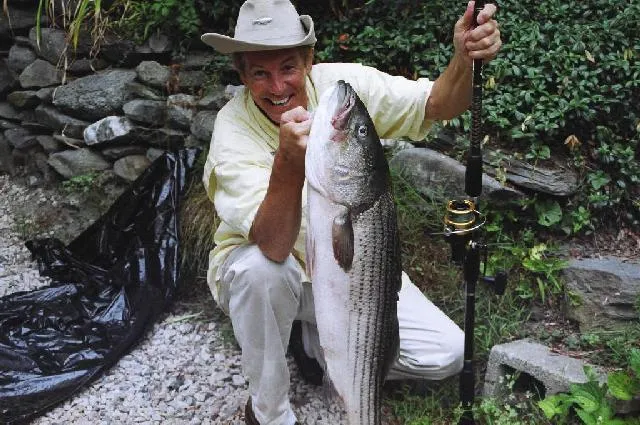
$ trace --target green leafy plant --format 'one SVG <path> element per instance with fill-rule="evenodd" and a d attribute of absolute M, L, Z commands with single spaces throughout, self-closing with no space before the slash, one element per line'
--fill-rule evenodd
<path fill-rule="evenodd" d="M 98 175 L 95 173 L 88 173 L 69 178 L 69 179 L 62 182 L 62 187 L 65 192 L 70 193 L 86 193 L 93 189 L 94 189 Z"/>
<path fill-rule="evenodd" d="M 526 1 L 506 0 L 500 3 L 499 19 L 505 43 L 499 56 L 485 68 L 484 128 L 492 141 L 534 163 L 558 157 L 574 167 L 584 181 L 573 203 L 574 208 L 583 206 L 579 216 L 566 214 L 561 221 L 546 222 L 543 226 L 573 234 L 621 219 L 634 223 L 640 220 L 640 208 L 635 206 L 640 195 L 638 182 L 640 170 L 632 154 L 639 144 L 640 103 L 632 101 L 640 97 L 640 28 L 637 17 L 640 13 L 640 3 L 631 1 L 591 0 L 569 5 L 558 0 Z M 333 16 L 319 26 L 318 58 L 323 61 L 356 61 L 404 76 L 436 78 L 451 59 L 451 28 L 442 22 L 455 23 L 459 12 L 445 2 L 402 2 L 390 11 L 385 0 L 352 1 L 338 18 Z M 469 131 L 469 113 L 447 122 L 447 126 L 463 134 Z M 315 8 L 300 0 L 299 6 L 314 15 L 324 4 Z"/>
<path fill-rule="evenodd" d="M 625 425 L 638 424 L 638 418 L 620 418 L 615 416 L 615 411 L 613 407 L 613 400 L 630 400 L 634 397 L 640 395 L 640 349 L 633 349 L 630 355 L 628 370 L 608 373 L 606 382 L 600 383 L 597 374 L 589 367 L 585 367 L 585 373 L 588 379 L 586 383 L 578 384 L 571 384 L 569 392 L 549 396 L 537 403 L 548 419 L 554 419 L 562 423 L 567 423 L 569 417 L 574 413 L 584 425 Z"/>
<path fill-rule="evenodd" d="M 523 393 L 519 393 L 513 390 L 521 373 L 517 372 L 512 374 L 507 374 L 500 379 L 508 395 L 498 398 L 488 397 L 480 398 L 474 407 L 474 418 L 476 422 L 488 425 L 530 425 L 541 424 L 542 420 L 537 413 L 537 409 L 532 408 L 535 404 L 535 400 L 539 398 L 537 395 L 530 391 Z"/>
<path fill-rule="evenodd" d="M 606 393 L 606 389 L 604 385 L 599 383 L 597 377 L 593 371 L 587 367 L 584 371 L 588 378 L 588 382 L 581 384 L 572 384 L 569 393 L 561 393 L 547 397 L 539 402 L 538 404 L 548 419 L 555 419 L 561 423 L 568 423 L 568 419 L 572 409 L 574 409 L 576 415 L 587 425 L 602 423 L 610 424 L 613 416 L 613 412 L 611 408 L 605 400 Z"/>
<path fill-rule="evenodd" d="M 557 295 L 562 292 L 563 286 L 557 273 L 564 268 L 567 264 L 566 260 L 555 258 L 549 254 L 549 248 L 545 243 L 540 243 L 530 249 L 522 262 L 523 267 L 534 274 L 538 289 L 538 293 L 543 303 L 549 295 Z"/>
<path fill-rule="evenodd" d="M 539 224 L 545 227 L 550 227 L 555 225 L 559 223 L 562 219 L 563 214 L 562 209 L 558 201 L 552 200 L 541 200 L 534 203 L 534 208 L 536 212 L 538 219 L 538 224 Z"/>
<path fill-rule="evenodd" d="M 566 234 L 573 233 L 577 233 L 585 228 L 593 228 L 591 221 L 591 214 L 588 208 L 584 206 L 580 205 L 578 208 L 571 212 L 570 216 L 571 218 L 571 229 L 565 229 Z"/>
<path fill-rule="evenodd" d="M 538 143 L 533 143 L 529 148 L 528 152 L 525 155 L 525 159 L 532 160 L 535 164 L 540 160 L 545 160 L 551 158 L 551 151 L 549 146 Z"/>
<path fill-rule="evenodd" d="M 122 16 L 118 23 L 118 27 L 127 34 L 131 34 L 135 39 L 141 42 L 145 40 L 155 31 L 160 30 L 179 39 L 192 37 L 200 31 L 201 19 L 197 9 L 196 0 L 163 0 L 145 1 L 119 0 L 123 11 Z"/>
<path fill-rule="evenodd" d="M 530 405 L 530 396 L 528 393 L 523 400 L 509 400 L 506 402 L 502 400 L 498 400 L 491 398 L 482 398 L 478 404 L 474 408 L 474 418 L 481 423 L 489 425 L 532 425 L 541 423 L 531 412 Z"/>
<path fill-rule="evenodd" d="M 616 216 L 621 216 L 629 221 L 633 221 L 633 216 L 622 207 L 629 206 L 628 210 L 633 211 L 632 206 L 628 204 L 629 198 L 633 202 L 640 194 L 638 190 L 640 179 L 640 166 L 635 158 L 634 148 L 627 139 L 615 134 L 610 128 L 599 125 L 596 129 L 596 138 L 600 143 L 592 152 L 592 157 L 601 164 L 601 168 L 589 172 L 587 176 L 589 205 L 593 211 L 616 211 Z"/>

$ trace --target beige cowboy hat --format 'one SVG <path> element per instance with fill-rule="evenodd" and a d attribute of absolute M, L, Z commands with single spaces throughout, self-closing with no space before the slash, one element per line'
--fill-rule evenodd
<path fill-rule="evenodd" d="M 201 36 L 201 40 L 223 54 L 248 51 L 274 50 L 315 44 L 316 40 L 313 21 L 309 15 L 299 15 L 292 3 L 288 0 L 247 0 L 241 5 L 233 38 L 217 33 L 206 33 Z"/>

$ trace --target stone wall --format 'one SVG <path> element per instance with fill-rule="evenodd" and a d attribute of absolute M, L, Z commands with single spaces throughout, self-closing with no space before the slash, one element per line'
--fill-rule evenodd
<path fill-rule="evenodd" d="M 11 25 L 6 16 L 0 13 L 0 171 L 24 178 L 32 186 L 50 183 L 80 175 L 112 169 L 115 174 L 128 181 L 134 180 L 163 150 L 195 145 L 204 146 L 208 144 L 217 112 L 232 94 L 223 87 L 208 84 L 209 77 L 204 70 L 214 53 L 211 49 L 192 52 L 182 57 L 173 57 L 171 40 L 161 35 L 154 36 L 143 45 L 116 39 L 106 39 L 97 55 L 91 55 L 90 37 L 82 37 L 76 50 L 66 45 L 64 30 L 42 27 L 39 43 L 36 36 L 34 2 L 18 1 L 10 4 Z"/>

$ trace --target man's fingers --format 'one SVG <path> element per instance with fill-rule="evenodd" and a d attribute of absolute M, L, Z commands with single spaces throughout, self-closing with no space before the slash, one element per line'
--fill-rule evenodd
<path fill-rule="evenodd" d="M 308 135 L 310 133 L 311 121 L 309 120 L 305 120 L 307 121 L 289 123 L 291 130 L 295 135 L 300 136 Z"/>
<path fill-rule="evenodd" d="M 287 122 L 283 122 L 280 127 L 280 131 L 284 133 L 286 139 L 298 139 L 305 136 L 309 136 L 311 125 L 311 120 L 304 120 L 306 121 L 299 122 L 291 121 Z"/>
<path fill-rule="evenodd" d="M 472 0 L 468 2 L 467 8 L 465 12 L 459 22 L 466 28 L 470 29 L 474 27 L 479 26 L 488 22 L 493 18 L 497 11 L 496 5 L 489 3 L 485 5 L 479 13 L 477 19 L 475 23 L 473 21 L 473 17 L 475 5 L 475 1 Z"/>
<path fill-rule="evenodd" d="M 285 112 L 281 116 L 281 123 L 296 122 L 301 122 L 309 120 L 311 114 L 307 110 L 300 106 Z"/>
<path fill-rule="evenodd" d="M 470 50 L 468 54 L 470 58 L 475 59 L 480 59 L 489 60 L 494 59 L 497 55 L 503 42 L 499 39 L 497 41 L 493 42 L 486 48 L 482 49 Z"/>
<path fill-rule="evenodd" d="M 456 24 L 454 32 L 454 41 L 456 43 L 456 48 L 464 52 L 466 56 L 472 59 L 477 59 L 490 60 L 496 57 L 502 45 L 500 32 L 498 24 L 494 18 L 497 11 L 496 5 L 491 3 L 487 3 L 478 14 L 477 23 L 473 23 L 473 10 L 475 6 L 475 1 L 473 0 L 468 2 L 467 8 L 463 16 Z"/>
<path fill-rule="evenodd" d="M 475 42 L 487 37 L 491 36 L 498 32 L 499 35 L 499 26 L 496 20 L 491 20 L 477 27 L 468 33 L 467 37 L 467 41 Z"/>
<path fill-rule="evenodd" d="M 497 8 L 496 5 L 490 3 L 485 5 L 478 15 L 477 22 L 478 26 L 484 24 L 488 22 L 494 17 L 496 12 L 497 12 Z"/>
<path fill-rule="evenodd" d="M 470 51 L 487 49 L 496 43 L 500 40 L 500 31 L 496 21 L 491 21 L 477 28 L 470 33 L 469 34 L 465 42 L 465 47 Z"/>

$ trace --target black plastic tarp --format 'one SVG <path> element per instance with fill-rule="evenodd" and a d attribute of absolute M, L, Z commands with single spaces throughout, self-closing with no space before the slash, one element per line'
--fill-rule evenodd
<path fill-rule="evenodd" d="M 67 246 L 55 239 L 28 240 L 27 246 L 36 260 L 41 274 L 52 278 L 52 284 L 34 291 L 13 293 L 0 299 L 0 422 L 5 423 L 23 422 L 64 400 L 110 367 L 138 341 L 147 327 L 168 307 L 174 296 L 179 276 L 179 243 L 178 212 L 189 171 L 200 151 L 196 149 L 185 149 L 175 153 L 166 153 L 155 161 L 115 202 L 108 211 Z"/>

